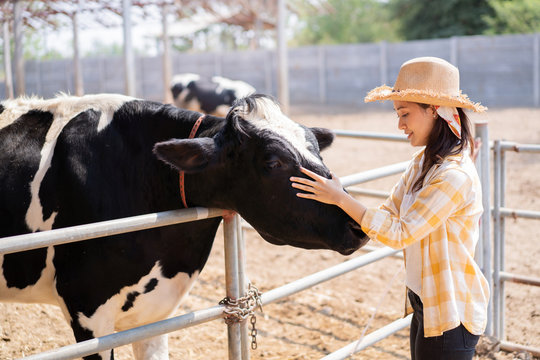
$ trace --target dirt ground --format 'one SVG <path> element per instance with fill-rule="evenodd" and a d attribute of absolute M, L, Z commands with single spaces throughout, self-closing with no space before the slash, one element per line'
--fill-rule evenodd
<path fill-rule="evenodd" d="M 366 333 L 400 318 L 403 312 L 404 296 L 404 273 L 401 259 L 387 258 L 265 307 L 263 313 L 257 312 L 258 348 L 251 352 L 251 359 L 318 359 L 358 339 L 375 311 L 374 319 Z M 73 336 L 57 307 L 37 304 L 0 304 L 0 359 L 13 359 L 73 343 Z M 360 251 L 347 257 L 325 250 L 310 251 L 268 244 L 252 230 L 246 230 L 247 272 L 252 283 L 264 292 L 364 253 Z M 404 143 L 337 138 L 331 148 L 323 152 L 324 161 L 339 177 L 409 159 L 415 149 Z M 540 288 L 508 283 L 505 290 L 506 314 L 505 334 L 506 340 L 540 348 Z M 396 117 L 391 111 L 366 112 L 353 109 L 304 108 L 291 109 L 291 117 L 298 122 L 310 126 L 399 134 Z M 227 331 L 223 321 L 218 320 L 198 326 L 170 333 L 170 359 L 227 359 Z M 538 154 L 523 154 L 507 153 L 507 207 L 539 211 L 540 207 L 540 158 Z M 540 275 L 540 262 L 536 259 L 540 251 L 540 236 L 533 230 L 537 220 L 506 219 L 506 271 L 536 277 Z M 483 115 L 471 114 L 472 120 L 489 120 L 490 139 L 504 139 L 521 143 L 540 143 L 540 109 L 494 109 Z M 223 237 L 220 229 L 208 262 L 190 294 L 178 310 L 177 315 L 216 305 L 225 296 L 224 283 Z M 409 358 L 408 328 L 350 357 L 356 359 L 400 360 Z M 482 338 L 476 359 L 532 359 L 529 353 L 507 353 L 494 350 L 488 338 Z M 367 183 L 361 187 L 389 191 L 399 176 L 391 177 Z M 116 359 L 132 359 L 131 347 L 125 346 L 115 350 Z M 366 204 L 376 206 L 381 199 L 361 197 Z"/>

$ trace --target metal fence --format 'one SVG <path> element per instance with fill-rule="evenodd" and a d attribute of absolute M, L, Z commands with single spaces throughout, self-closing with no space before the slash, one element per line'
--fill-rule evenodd
<path fill-rule="evenodd" d="M 0 253 L 4 254 L 85 240 L 127 232 L 220 216 L 224 213 L 219 209 L 192 208 L 143 215 L 108 221 L 3 238 L 0 244 Z M 77 358 L 173 331 L 196 325 L 223 317 L 225 305 L 218 305 L 136 328 L 85 341 L 24 358 L 30 360 L 56 360 Z M 374 249 L 369 253 L 266 292 L 260 297 L 261 305 L 266 305 L 388 256 L 394 256 L 398 251 L 387 248 Z M 224 224 L 226 277 L 226 293 L 229 298 L 238 299 L 247 288 L 244 266 L 245 254 L 240 217 L 236 216 L 232 222 Z M 232 323 L 228 325 L 229 359 L 249 359 L 249 342 L 246 321 Z M 344 186 L 352 185 L 399 173 L 405 170 L 407 162 L 397 164 L 342 178 Z M 410 318 L 399 320 L 365 337 L 362 342 L 356 346 L 357 352 L 408 325 Z M 381 134 L 351 134 L 350 136 L 391 140 L 406 141 L 404 136 L 397 137 Z"/>
<path fill-rule="evenodd" d="M 493 312 L 489 309 L 487 334 L 494 334 L 501 342 L 501 347 L 509 350 L 522 349 L 536 353 L 537 349 L 507 342 L 502 339 L 504 324 L 504 280 L 535 285 L 540 285 L 540 280 L 504 272 L 504 216 L 511 216 L 540 219 L 540 213 L 504 208 L 504 151 L 540 152 L 540 145 L 517 144 L 508 142 L 496 141 L 493 146 L 495 151 L 495 192 L 493 212 L 485 211 L 482 219 L 480 232 L 481 236 L 477 248 L 477 259 L 487 279 L 493 279 Z M 213 217 L 222 216 L 222 210 L 214 209 L 193 208 L 145 215 L 128 218 L 5 238 L 1 239 L 0 253 L 9 253 L 132 231 Z M 42 359 L 72 359 L 134 342 L 143 339 L 196 325 L 223 317 L 224 305 L 218 305 L 207 309 L 200 310 L 151 324 L 75 344 L 25 358 L 31 360 Z M 368 246 L 369 253 L 266 292 L 260 298 L 261 304 L 266 305 L 383 258 L 396 255 L 398 251 L 387 248 L 372 248 Z M 237 300 L 247 288 L 244 266 L 245 252 L 240 217 L 236 216 L 233 221 L 224 225 L 227 296 Z M 325 357 L 326 360 L 343 359 L 408 326 L 411 317 L 405 317 L 374 331 L 363 338 L 361 342 L 354 342 Z M 388 194 L 350 187 L 364 182 L 399 173 L 405 170 L 408 162 L 404 162 L 348 176 L 341 178 L 342 184 L 353 192 L 382 197 Z M 483 186 L 483 204 L 485 209 L 491 209 L 489 187 L 489 145 L 487 123 L 476 124 L 476 135 L 483 141 L 477 165 Z M 249 359 L 249 342 L 246 321 L 230 324 L 228 328 L 229 348 L 229 359 Z M 397 141 L 406 141 L 406 137 L 381 134 L 352 132 L 337 130 L 336 135 L 358 138 Z M 489 232 L 491 213 L 494 217 L 495 247 L 493 277 L 491 266 L 491 249 Z"/>
<path fill-rule="evenodd" d="M 515 343 L 509 342 L 505 340 L 505 318 L 504 314 L 505 304 L 505 281 L 534 286 L 540 286 L 540 278 L 517 274 L 510 273 L 505 271 L 505 217 L 533 219 L 540 219 L 540 211 L 531 211 L 506 208 L 505 203 L 506 181 L 506 163 L 505 152 L 510 151 L 518 153 L 540 153 L 540 145 L 532 144 L 519 144 L 507 141 L 496 140 L 493 145 L 494 155 L 494 204 L 493 208 L 494 230 L 494 254 L 493 259 L 494 263 L 493 280 L 493 316 L 494 320 L 493 331 L 494 336 L 501 341 L 501 348 L 511 351 L 527 351 L 536 356 L 540 356 L 540 348 L 536 347 L 526 346 Z"/>

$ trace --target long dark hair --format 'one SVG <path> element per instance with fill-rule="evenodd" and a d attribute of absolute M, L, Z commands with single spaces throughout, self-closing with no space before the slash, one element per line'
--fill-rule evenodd
<path fill-rule="evenodd" d="M 446 121 L 437 114 L 438 118 L 436 119 L 432 130 L 428 137 L 428 141 L 424 153 L 424 160 L 420 176 L 413 186 L 412 190 L 417 191 L 422 188 L 423 182 L 427 173 L 434 165 L 442 163 L 445 157 L 461 153 L 469 147 L 472 155 L 473 145 L 473 136 L 472 136 L 470 120 L 462 108 L 457 108 L 461 123 L 461 140 L 452 132 Z M 425 110 L 433 105 L 418 103 Z"/>

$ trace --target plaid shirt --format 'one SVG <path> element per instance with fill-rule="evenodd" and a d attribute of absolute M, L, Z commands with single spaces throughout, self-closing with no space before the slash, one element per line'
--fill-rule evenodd
<path fill-rule="evenodd" d="M 404 214 L 399 211 L 403 197 L 412 190 L 414 180 L 420 171 L 420 164 L 424 151 L 421 150 L 414 155 L 413 160 L 399 181 L 394 187 L 389 198 L 377 208 L 368 208 L 360 225 L 370 238 L 395 249 L 403 249 L 415 242 L 420 242 L 422 264 L 421 279 L 422 290 L 419 295 L 423 303 L 424 311 L 424 337 L 439 336 L 445 331 L 455 328 L 462 323 L 471 333 L 479 335 L 484 332 L 487 320 L 487 307 L 489 299 L 488 283 L 474 259 L 475 247 L 479 237 L 479 220 L 482 213 L 481 185 L 474 165 L 467 153 L 449 156 L 440 164 L 431 168 L 424 179 L 423 186 L 416 194 L 412 204 Z"/>

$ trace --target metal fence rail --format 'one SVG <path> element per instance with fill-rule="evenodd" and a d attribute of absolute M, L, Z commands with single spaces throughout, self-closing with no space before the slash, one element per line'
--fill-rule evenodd
<path fill-rule="evenodd" d="M 7 253 L 66 243 L 127 232 L 191 221 L 223 215 L 223 210 L 217 209 L 194 208 L 145 215 L 25 235 L 4 238 L 0 244 L 0 253 Z M 71 345 L 45 353 L 33 355 L 24 359 L 72 359 L 130 343 L 145 338 L 192 326 L 222 317 L 224 306 L 220 305 L 176 317 L 140 327 Z M 268 304 L 388 256 L 399 256 L 398 251 L 387 248 L 372 248 L 368 246 L 369 253 L 266 292 L 261 297 L 262 304 Z M 244 270 L 245 252 L 239 216 L 224 226 L 225 237 L 226 275 L 227 296 L 237 299 L 246 289 Z M 406 169 L 408 161 L 344 177 L 340 180 L 346 187 L 399 173 Z M 249 351 L 246 338 L 246 321 L 240 324 L 229 326 L 229 359 L 249 359 Z M 360 344 L 355 344 L 353 350 L 358 351 L 408 326 L 411 318 L 404 318 L 366 335 Z M 378 140 L 407 141 L 404 136 L 370 133 L 349 132 L 337 130 L 336 135 Z M 490 259 L 489 236 L 487 242 L 483 239 L 488 232 L 484 232 L 480 243 L 484 258 Z M 481 154 L 481 174 L 489 168 L 489 155 L 483 148 Z M 336 359 L 350 351 L 351 344 L 324 359 Z M 482 136 L 483 146 L 488 147 L 487 124 Z M 383 192 L 371 191 L 373 196 L 383 197 Z M 529 151 L 529 146 L 517 148 Z M 483 227 L 489 223 L 489 215 Z M 490 264 L 484 260 L 484 266 Z M 481 176 L 483 182 L 487 178 Z M 487 204 L 489 209 L 489 195 Z"/>
<path fill-rule="evenodd" d="M 57 245 L 114 235 L 122 233 L 193 221 L 221 216 L 224 210 L 218 209 L 211 209 L 196 207 L 195 208 L 167 211 L 136 216 L 125 218 L 94 223 L 27 234 L 7 237 L 2 238 L 0 242 L 0 254 L 5 254 L 22 251 L 35 249 L 52 245 Z"/>
<path fill-rule="evenodd" d="M 513 151 L 517 153 L 540 153 L 540 145 L 534 144 L 520 144 L 513 142 L 497 140 L 494 143 L 494 205 L 493 209 L 494 227 L 494 257 L 493 280 L 493 302 L 494 336 L 501 341 L 501 348 L 509 351 L 513 351 L 517 349 L 528 351 L 536 356 L 540 356 L 540 348 L 527 346 L 505 341 L 505 322 L 504 314 L 505 304 L 505 282 L 507 281 L 534 286 L 540 286 L 540 278 L 536 278 L 507 272 L 505 270 L 505 217 L 532 219 L 540 219 L 540 212 L 525 210 L 505 208 L 506 174 L 506 161 L 505 152 L 509 151 Z"/>
<path fill-rule="evenodd" d="M 222 216 L 223 209 L 191 208 L 190 209 L 174 210 L 88 224 L 40 232 L 2 238 L 0 242 L 0 254 L 5 254 L 102 237 L 128 232 Z M 63 347 L 23 358 L 31 360 L 53 360 L 72 359 L 89 355 L 151 337 L 196 325 L 223 317 L 224 305 L 219 305 L 139 327 Z M 388 256 L 396 256 L 397 251 L 387 248 L 380 248 L 367 254 L 264 293 L 261 298 L 263 304 L 268 304 Z M 245 252 L 243 244 L 243 237 L 239 234 L 240 224 L 238 216 L 229 224 L 225 224 L 224 229 L 225 237 L 226 277 L 227 297 L 238 298 L 245 289 L 244 260 Z M 238 323 L 228 326 L 229 350 L 229 359 L 249 359 L 249 351 L 246 330 L 247 322 Z M 406 162 L 349 176 L 343 180 L 348 184 L 354 184 L 394 174 L 403 171 L 406 167 Z"/>

